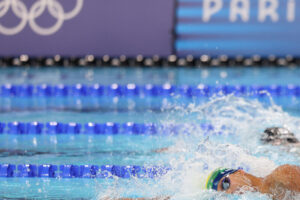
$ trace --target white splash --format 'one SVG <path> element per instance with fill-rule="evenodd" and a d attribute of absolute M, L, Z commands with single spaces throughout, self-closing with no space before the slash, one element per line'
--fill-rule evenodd
<path fill-rule="evenodd" d="M 106 190 L 99 198 L 106 196 L 121 197 L 152 197 L 169 196 L 173 199 L 195 199 L 199 200 L 214 199 L 241 199 L 245 200 L 256 199 L 262 200 L 271 198 L 267 196 L 257 193 L 246 193 L 242 195 L 227 195 L 223 193 L 213 192 L 204 190 L 204 184 L 209 173 L 213 170 L 219 167 L 237 168 L 241 167 L 246 171 L 254 175 L 262 177 L 267 175 L 273 171 L 279 164 L 288 163 L 299 163 L 299 157 L 292 152 L 284 151 L 280 148 L 262 144 L 260 141 L 260 135 L 266 127 L 275 126 L 282 126 L 292 130 L 299 138 L 300 128 L 300 119 L 296 117 L 291 116 L 280 107 L 274 104 L 270 98 L 267 105 L 254 100 L 237 97 L 231 95 L 227 96 L 215 97 L 208 102 L 198 106 L 191 104 L 187 107 L 176 106 L 169 119 L 162 119 L 162 123 L 190 122 L 195 123 L 206 122 L 211 124 L 215 127 L 215 131 L 224 131 L 224 125 L 226 125 L 226 132 L 231 133 L 218 136 L 203 137 L 203 130 L 192 128 L 188 129 L 190 135 L 177 136 L 179 141 L 171 147 L 171 151 L 168 162 L 172 169 L 168 174 L 159 179 L 150 181 L 135 179 L 129 181 L 125 188 L 121 180 L 117 180 L 119 187 L 114 186 Z M 175 112 L 180 114 L 174 117 Z"/>

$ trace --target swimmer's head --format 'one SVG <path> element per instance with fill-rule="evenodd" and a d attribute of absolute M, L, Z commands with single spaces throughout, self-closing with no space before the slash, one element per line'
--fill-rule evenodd
<path fill-rule="evenodd" d="M 222 180 L 222 187 L 225 191 L 226 190 L 230 187 L 230 182 L 227 181 L 226 177 L 231 174 L 232 174 L 239 170 L 237 170 L 224 168 L 219 168 L 215 170 L 208 176 L 206 183 L 206 189 L 212 189 L 217 191 L 218 189 L 219 182 Z"/>
<path fill-rule="evenodd" d="M 237 193 L 242 194 L 245 192 L 250 191 L 255 192 L 259 191 L 259 185 L 261 184 L 262 178 L 259 178 L 245 172 L 246 171 L 240 170 L 236 170 L 221 168 L 219 168 L 212 172 L 210 176 L 208 178 L 206 188 L 209 189 L 213 189 L 213 190 L 225 192 L 229 194 L 233 194 L 239 192 Z"/>
<path fill-rule="evenodd" d="M 295 135 L 287 129 L 285 128 L 274 127 L 270 128 L 267 128 L 262 135 L 261 140 L 262 141 L 265 143 L 270 143 L 274 145 L 275 145 L 294 144 L 299 142 Z"/>

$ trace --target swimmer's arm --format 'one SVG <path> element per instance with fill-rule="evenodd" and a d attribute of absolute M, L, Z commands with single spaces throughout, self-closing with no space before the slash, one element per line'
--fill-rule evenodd
<path fill-rule="evenodd" d="M 300 192 L 300 167 L 291 165 L 283 165 L 274 170 L 273 172 L 264 179 L 263 184 L 261 189 L 263 193 L 267 193 L 273 195 L 277 199 L 282 199 L 282 195 L 283 195 L 288 191 L 296 192 Z"/>
<path fill-rule="evenodd" d="M 161 148 L 152 150 L 152 152 L 157 153 L 176 153 L 185 152 L 185 149 L 179 149 L 172 147 L 164 147 L 166 148 Z"/>
<path fill-rule="evenodd" d="M 167 146 L 166 148 L 162 148 L 153 150 L 153 152 L 158 153 L 164 153 L 169 151 L 169 149 Z"/>

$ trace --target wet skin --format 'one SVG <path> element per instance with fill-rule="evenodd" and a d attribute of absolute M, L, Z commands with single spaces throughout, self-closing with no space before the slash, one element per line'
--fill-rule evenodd
<path fill-rule="evenodd" d="M 222 182 L 225 178 L 225 177 L 221 179 L 218 185 L 218 191 L 224 191 L 229 194 L 237 193 L 241 193 L 241 191 L 251 191 L 255 192 L 259 191 L 259 187 L 261 186 L 262 180 L 264 178 L 259 178 L 251 175 L 247 173 L 242 170 L 238 170 L 238 171 L 234 173 L 227 176 L 230 180 L 230 185 L 229 189 L 225 190 L 222 189 Z"/>
<path fill-rule="evenodd" d="M 218 185 L 218 191 L 223 191 L 227 193 L 231 194 L 235 193 L 240 194 L 244 193 L 246 191 L 258 192 L 271 195 L 273 199 L 283 199 L 288 195 L 292 196 L 300 192 L 300 167 L 296 166 L 288 165 L 283 165 L 274 170 L 271 174 L 263 178 L 257 177 L 247 173 L 242 170 L 240 170 L 228 176 L 230 180 L 230 187 L 225 191 L 222 188 L 222 182 L 225 177 L 221 179 Z"/>

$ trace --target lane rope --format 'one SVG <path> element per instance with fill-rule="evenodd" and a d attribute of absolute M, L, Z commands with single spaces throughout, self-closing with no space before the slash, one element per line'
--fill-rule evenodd
<path fill-rule="evenodd" d="M 226 95 L 230 94 L 254 96 L 266 96 L 268 92 L 271 96 L 300 96 L 300 85 L 277 85 L 263 86 L 253 85 L 249 86 L 243 85 L 224 85 L 214 86 L 199 84 L 201 85 L 186 85 L 178 86 L 169 84 L 159 85 L 154 85 L 150 84 L 142 85 L 131 84 L 123 85 L 114 84 L 110 85 L 102 85 L 98 84 L 90 85 L 79 84 L 73 85 L 49 85 L 45 84 L 39 85 L 17 85 L 5 84 L 0 87 L 0 96 L 3 97 L 72 97 L 96 97 L 94 98 L 103 97 L 143 97 L 141 98 L 150 97 L 178 97 L 178 96 L 191 98 L 192 97 L 209 97 L 217 94 Z"/>
<path fill-rule="evenodd" d="M 164 175 L 172 169 L 168 167 L 152 166 L 144 166 L 128 165 L 124 166 L 114 165 L 100 165 L 102 166 L 94 165 L 61 165 L 41 164 L 43 165 L 25 164 L 16 165 L 12 164 L 0 164 L 0 177 L 12 178 L 19 177 L 28 177 L 32 178 L 36 177 L 45 178 L 100 178 L 105 179 L 117 177 L 122 178 L 156 178 Z"/>
<path fill-rule="evenodd" d="M 91 122 L 83 124 L 70 122 L 71 123 L 53 122 L 42 123 L 38 122 L 12 122 L 4 123 L 0 122 L 0 134 L 15 134 L 19 135 L 34 134 L 47 134 L 51 135 L 56 134 L 87 134 L 107 135 L 122 134 L 145 135 L 153 135 L 160 134 L 164 135 L 173 134 L 187 134 L 189 130 L 193 130 L 197 129 L 202 131 L 206 134 L 223 134 L 226 126 L 221 126 L 221 131 L 216 129 L 210 124 L 165 124 L 141 123 L 128 122 L 126 123 L 115 123 L 111 122 L 101 123 L 93 123 Z"/>

